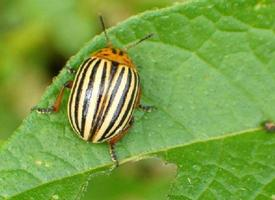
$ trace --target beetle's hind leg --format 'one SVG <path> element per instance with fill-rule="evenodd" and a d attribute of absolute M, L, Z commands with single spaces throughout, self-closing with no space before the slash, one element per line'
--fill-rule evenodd
<path fill-rule="evenodd" d="M 115 148 L 116 143 L 124 137 L 122 136 L 125 136 L 133 124 L 134 122 L 134 117 L 132 117 L 128 125 L 119 133 L 108 141 L 109 147 L 109 152 L 112 160 L 114 164 L 114 168 L 118 167 L 119 165 L 119 161 L 118 161 L 116 153 Z"/>
<path fill-rule="evenodd" d="M 53 106 L 46 108 L 34 107 L 30 110 L 35 111 L 42 114 L 46 114 L 51 113 L 58 112 L 61 105 L 62 100 L 64 93 L 65 88 L 71 88 L 73 83 L 73 81 L 69 80 L 71 81 L 66 82 L 63 86 L 59 93 L 59 94 L 56 99 L 53 105 Z"/>

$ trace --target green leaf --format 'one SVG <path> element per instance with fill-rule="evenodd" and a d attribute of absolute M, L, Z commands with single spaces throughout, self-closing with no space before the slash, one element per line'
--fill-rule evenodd
<path fill-rule="evenodd" d="M 195 143 L 184 147 L 179 147 L 169 151 L 165 156 L 165 159 L 170 162 L 177 163 L 178 169 L 178 174 L 170 189 L 169 195 L 170 199 L 270 199 L 274 195 L 275 183 L 275 172 L 274 168 L 275 164 L 274 147 L 275 146 L 274 135 L 269 135 L 262 131 L 248 131 L 231 137 L 221 137 L 217 139 Z"/>
<path fill-rule="evenodd" d="M 133 160 L 157 156 L 178 165 L 178 173 L 168 193 L 169 199 L 270 199 L 275 190 L 275 136 L 264 132 L 260 127 L 261 122 L 268 119 L 275 120 L 275 8 L 274 1 L 230 0 L 204 0 L 202 1 L 192 1 L 165 9 L 148 12 L 132 18 L 109 30 L 109 35 L 115 46 L 121 47 L 150 33 L 155 33 L 155 37 L 130 50 L 129 53 L 139 70 L 143 88 L 142 101 L 156 106 L 157 110 L 151 113 L 136 112 L 135 124 L 129 133 L 117 146 L 117 153 L 122 163 Z M 49 116 L 31 113 L 10 139 L 0 149 L 0 198 L 21 199 L 74 199 L 82 196 L 88 181 L 100 172 L 106 173 L 112 164 L 105 144 L 93 144 L 80 140 L 72 131 L 66 115 L 67 92 L 60 112 Z M 67 62 L 76 69 L 84 59 L 97 49 L 101 48 L 105 45 L 104 36 L 100 35 L 92 40 Z M 52 104 L 62 84 L 69 79 L 73 79 L 64 69 L 46 92 L 39 105 L 48 106 Z"/>

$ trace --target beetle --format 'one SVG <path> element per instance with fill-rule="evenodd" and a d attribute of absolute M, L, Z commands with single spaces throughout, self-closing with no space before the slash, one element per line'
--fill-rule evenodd
<path fill-rule="evenodd" d="M 95 143 L 107 142 L 109 145 L 109 151 L 115 166 L 119 165 L 115 150 L 115 145 L 128 131 L 134 121 L 133 112 L 135 108 L 139 108 L 144 111 L 150 112 L 153 107 L 140 104 L 141 90 L 140 79 L 136 68 L 126 51 L 130 48 L 153 36 L 152 33 L 139 40 L 127 46 L 123 49 L 114 47 L 110 41 L 104 24 L 103 17 L 99 16 L 107 44 L 106 47 L 97 51 L 84 61 L 76 71 L 72 68 L 68 67 L 69 72 L 76 73 L 75 78 L 65 83 L 61 89 L 52 107 L 45 108 L 33 107 L 37 112 L 44 114 L 58 112 L 60 107 L 65 88 L 71 89 L 67 107 L 69 121 L 73 129 L 83 140 Z"/>

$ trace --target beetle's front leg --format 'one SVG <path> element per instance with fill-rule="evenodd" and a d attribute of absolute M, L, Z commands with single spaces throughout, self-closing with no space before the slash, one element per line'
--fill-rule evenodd
<path fill-rule="evenodd" d="M 67 66 L 65 67 L 67 71 L 71 74 L 76 74 L 77 70 L 69 66 Z"/>
<path fill-rule="evenodd" d="M 34 110 L 39 113 L 44 114 L 52 113 L 54 112 L 58 112 L 61 105 L 62 100 L 64 93 L 65 88 L 71 88 L 73 84 L 73 81 L 69 80 L 71 81 L 66 82 L 63 86 L 59 93 L 59 94 L 56 99 L 53 105 L 53 106 L 46 108 L 42 108 L 36 107 L 32 108 L 32 112 Z"/>

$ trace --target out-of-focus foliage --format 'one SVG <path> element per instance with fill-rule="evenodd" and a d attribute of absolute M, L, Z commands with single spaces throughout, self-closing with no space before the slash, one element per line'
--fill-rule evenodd
<path fill-rule="evenodd" d="M 162 200 L 166 199 L 170 186 L 170 181 L 175 177 L 176 173 L 176 165 L 172 164 L 165 164 L 155 159 L 151 159 L 133 163 L 128 163 L 125 165 L 123 165 L 113 172 L 108 176 L 102 174 L 91 178 L 89 185 L 85 194 L 84 192 L 83 200 L 99 199 L 102 200 Z"/>
<path fill-rule="evenodd" d="M 17 126 L 33 105 L 37 103 L 46 86 L 50 84 L 52 78 L 64 65 L 66 60 L 97 33 L 101 32 L 101 28 L 97 20 L 98 13 L 102 13 L 105 17 L 108 25 L 113 25 L 125 19 L 130 16 L 148 9 L 159 8 L 171 4 L 175 0 L 119 0 L 115 1 L 111 0 L 66 0 L 61 1 L 51 0 L 26 0 L 22 1 L 18 0 L 2 0 L 0 3 L 0 104 L 0 139 L 6 139 Z"/>

